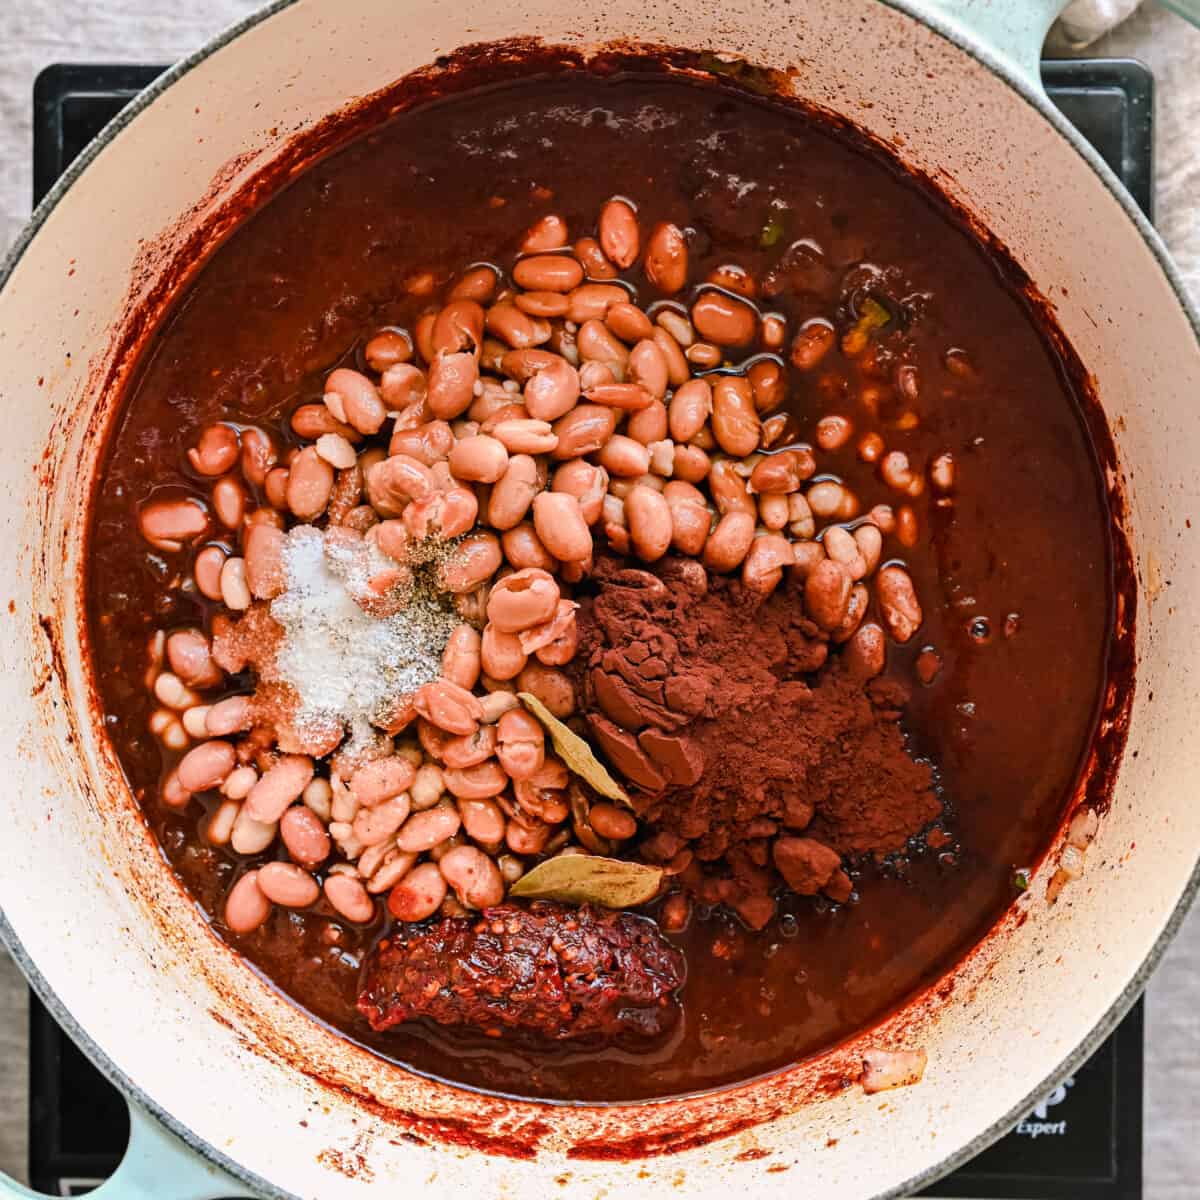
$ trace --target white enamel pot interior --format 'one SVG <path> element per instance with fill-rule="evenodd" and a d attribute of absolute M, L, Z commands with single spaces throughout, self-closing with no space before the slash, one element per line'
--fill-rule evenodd
<path fill-rule="evenodd" d="M 663 1194 L 876 1197 L 911 1189 L 979 1148 L 1100 1039 L 1135 995 L 1194 888 L 1200 817 L 1194 798 L 1200 718 L 1200 559 L 1187 520 L 1200 514 L 1200 358 L 1194 326 L 1159 245 L 1112 182 L 1032 100 L 1018 72 L 1035 54 L 1053 4 L 1040 0 L 1023 11 L 1029 39 L 997 58 L 951 23 L 949 38 L 902 9 L 867 0 L 817 0 L 788 10 L 741 0 L 683 6 L 663 0 L 618 0 L 585 10 L 551 0 L 297 1 L 257 18 L 172 73 L 50 200 L 12 259 L 0 299 L 0 407 L 6 428 L 0 527 L 7 573 L 0 679 L 7 786 L 2 790 L 5 936 L 57 1014 L 117 1080 L 188 1142 L 262 1193 L 338 1200 L 419 1187 L 424 1195 L 659 1197 Z M 1089 853 L 1087 874 L 1051 909 L 1045 902 L 1046 864 L 1014 914 L 963 966 L 949 995 L 930 995 L 856 1042 L 777 1078 L 712 1097 L 623 1109 L 554 1108 L 479 1097 L 413 1077 L 349 1045 L 287 1004 L 214 937 L 161 861 L 93 717 L 79 585 L 87 489 L 128 361 L 120 349 L 143 300 L 166 301 L 213 238 L 192 236 L 301 130 L 459 45 L 532 34 L 578 47 L 622 38 L 735 53 L 758 65 L 793 69 L 794 93 L 848 117 L 899 150 L 997 235 L 1040 288 L 1090 373 L 1117 441 L 1138 571 L 1136 700 L 1114 802 Z M 870 1098 L 855 1085 L 830 1096 L 821 1081 L 854 1076 L 864 1045 L 924 1045 L 930 1062 L 922 1085 Z M 1030 738 L 1053 713 L 1030 713 Z"/>

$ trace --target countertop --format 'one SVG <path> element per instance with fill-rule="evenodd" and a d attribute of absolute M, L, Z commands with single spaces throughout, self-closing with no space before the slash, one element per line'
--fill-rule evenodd
<path fill-rule="evenodd" d="M 258 6 L 248 0 L 201 0 L 193 4 L 163 4 L 149 0 L 90 0 L 70 6 L 67 17 L 57 0 L 0 4 L 0 253 L 9 246 L 28 217 L 30 204 L 31 88 L 38 70 L 54 61 L 167 62 L 183 55 Z M 1147 988 L 1145 1151 L 1145 1200 L 1195 1200 L 1200 1169 L 1200 1008 L 1195 999 L 1200 977 L 1200 910 L 1194 910 Z M 1200 70 L 1200 33 L 1154 3 L 1147 3 L 1130 21 L 1086 50 L 1075 51 L 1051 39 L 1047 52 L 1056 55 L 1129 56 L 1141 59 L 1154 71 L 1156 85 L 1156 148 L 1157 224 L 1194 296 L 1200 296 Z M 0 951 L 0 1168 L 23 1178 L 25 1172 L 27 1008 L 25 983 L 10 961 Z"/>

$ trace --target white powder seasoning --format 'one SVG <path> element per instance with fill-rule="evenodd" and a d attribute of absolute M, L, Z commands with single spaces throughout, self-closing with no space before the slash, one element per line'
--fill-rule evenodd
<path fill-rule="evenodd" d="M 354 742 L 370 736 L 370 725 L 395 699 L 440 676 L 442 651 L 459 618 L 416 590 L 405 608 L 394 616 L 378 617 L 365 613 L 346 588 L 357 583 L 338 562 L 337 574 L 332 570 L 321 531 L 311 526 L 296 526 L 287 535 L 282 558 L 288 589 L 271 603 L 271 613 L 285 631 L 275 659 L 280 676 L 296 690 L 300 703 L 296 724 L 326 725 L 331 718 L 350 728 Z"/>

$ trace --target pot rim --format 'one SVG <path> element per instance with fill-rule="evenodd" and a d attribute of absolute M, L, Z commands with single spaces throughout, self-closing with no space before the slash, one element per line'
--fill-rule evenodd
<path fill-rule="evenodd" d="M 1166 278 L 1196 338 L 1200 344 L 1200 308 L 1192 299 L 1161 237 L 1099 154 L 1043 93 L 982 41 L 974 41 L 918 0 L 880 0 L 885 5 L 919 21 L 1002 79 L 1018 96 L 1039 113 L 1088 164 L 1140 234 Z M 1090 1057 L 1137 1001 L 1200 891 L 1200 857 L 1165 926 L 1113 1004 L 1077 1045 L 1018 1103 L 964 1146 L 939 1161 L 936 1165 L 876 1195 L 873 1200 L 900 1200 L 956 1170 L 1006 1133 L 1047 1092 Z M 0 908 L 0 938 L 43 1005 L 98 1070 L 127 1098 L 149 1113 L 195 1153 L 270 1200 L 300 1199 L 251 1171 L 207 1142 L 152 1098 L 108 1057 L 53 991 Z M 264 6 L 219 32 L 201 47 L 166 70 L 120 111 L 73 161 L 36 208 L 0 264 L 0 292 L 4 288 L 34 237 L 88 166 L 130 122 L 183 77 L 234 40 L 300 0 L 270 0 Z"/>

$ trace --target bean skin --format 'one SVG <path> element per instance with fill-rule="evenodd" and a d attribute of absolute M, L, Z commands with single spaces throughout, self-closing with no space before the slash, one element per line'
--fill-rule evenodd
<path fill-rule="evenodd" d="M 711 462 L 704 450 L 696 446 L 676 444 L 674 450 L 673 477 L 695 484 L 709 477 Z"/>
<path fill-rule="evenodd" d="M 681 230 L 673 224 L 664 222 L 654 226 L 645 248 L 644 268 L 648 281 L 665 295 L 672 295 L 682 290 L 687 281 L 688 253 L 686 241 Z"/>
<path fill-rule="evenodd" d="M 517 633 L 501 631 L 492 621 L 484 627 L 481 645 L 481 661 L 483 669 L 491 679 L 506 681 L 515 677 L 526 667 L 527 657 Z"/>
<path fill-rule="evenodd" d="M 487 616 L 501 632 L 517 633 L 548 621 L 554 616 L 560 596 L 558 584 L 547 572 L 535 569 L 524 569 L 503 579 L 494 586 L 488 599 Z"/>
<path fill-rule="evenodd" d="M 721 459 L 712 465 L 709 474 L 709 490 L 718 512 L 723 515 L 729 512 L 738 511 L 753 516 L 757 514 L 757 507 L 753 498 L 748 491 L 747 484 L 735 470 L 733 462 L 727 459 Z"/>
<path fill-rule="evenodd" d="M 461 799 L 479 799 L 490 798 L 502 794 L 509 784 L 509 778 L 499 763 L 493 759 L 475 766 L 459 769 L 447 769 L 444 773 L 446 788 L 454 796 Z"/>
<path fill-rule="evenodd" d="M 245 480 L 255 487 L 261 488 L 264 484 L 267 473 L 277 462 L 277 452 L 270 436 L 258 427 L 249 427 L 242 430 L 241 437 L 241 456 L 240 469 Z"/>
<path fill-rule="evenodd" d="M 540 723 L 523 708 L 516 708 L 503 715 L 498 723 L 497 752 L 500 763 L 510 778 L 517 781 L 530 779 L 540 771 L 544 763 L 544 731 Z"/>
<path fill-rule="evenodd" d="M 378 432 L 386 418 L 387 410 L 375 385 L 362 373 L 346 368 L 338 368 L 331 373 L 325 383 L 326 404 L 331 407 L 328 398 L 331 394 L 338 397 L 343 415 L 339 417 L 363 435 L 372 435 Z"/>
<path fill-rule="evenodd" d="M 782 580 L 783 568 L 795 565 L 794 553 L 791 543 L 779 533 L 768 533 L 755 537 L 743 562 L 742 582 L 747 589 L 760 595 L 769 595 Z"/>
<path fill-rule="evenodd" d="M 478 699 L 468 690 L 444 679 L 438 679 L 422 686 L 414 695 L 414 707 L 419 715 L 446 733 L 457 735 L 468 735 L 474 732 L 482 714 Z"/>
<path fill-rule="evenodd" d="M 467 351 L 477 360 L 482 342 L 485 321 L 484 310 L 478 302 L 468 299 L 451 300 L 437 314 L 429 333 L 429 349 L 432 354 L 422 355 L 432 364 L 439 355 L 450 356 Z"/>
<path fill-rule="evenodd" d="M 689 483 L 673 480 L 666 485 L 663 494 L 670 511 L 672 523 L 672 547 L 680 553 L 695 557 L 700 555 L 708 538 L 711 526 L 711 516 L 702 494 Z"/>

